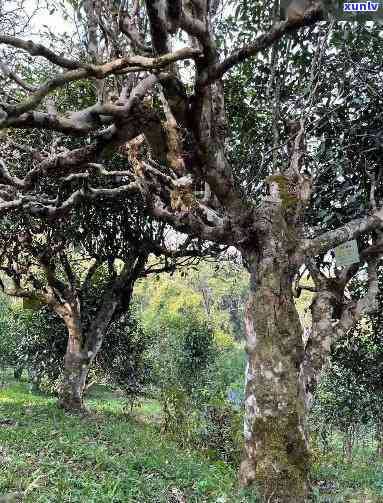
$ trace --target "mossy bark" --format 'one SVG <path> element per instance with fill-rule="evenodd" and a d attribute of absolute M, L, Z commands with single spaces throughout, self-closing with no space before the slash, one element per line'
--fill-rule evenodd
<path fill-rule="evenodd" d="M 258 244 L 256 253 L 247 252 L 246 259 L 251 276 L 251 290 L 246 315 L 246 330 L 248 361 L 246 380 L 245 413 L 244 429 L 245 439 L 244 459 L 240 467 L 239 476 L 242 486 L 255 481 L 264 501 L 285 503 L 290 502 L 298 503 L 307 501 L 310 458 L 305 431 L 305 405 L 299 377 L 299 370 L 304 354 L 301 323 L 293 300 L 292 281 L 296 269 L 290 259 L 290 252 L 293 248 L 294 231 L 287 226 L 280 206 L 269 204 L 259 216 L 264 219 L 263 238 Z"/>

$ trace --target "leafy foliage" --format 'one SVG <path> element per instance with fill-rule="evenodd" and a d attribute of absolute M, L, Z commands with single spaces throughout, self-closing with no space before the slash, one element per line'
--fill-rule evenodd
<path fill-rule="evenodd" d="M 177 273 L 171 278 L 163 278 L 160 283 L 148 278 L 137 288 L 135 300 L 141 311 L 141 316 L 145 327 L 152 336 L 152 355 L 154 367 L 153 376 L 153 386 L 162 406 L 163 416 L 162 429 L 173 436 L 184 445 L 192 445 L 206 453 L 212 460 L 222 460 L 238 463 L 241 451 L 240 447 L 241 435 L 244 362 L 244 352 L 237 344 L 234 338 L 242 312 L 239 306 L 246 290 L 237 269 L 228 265 L 216 270 L 212 265 L 204 264 L 196 271 Z M 229 310 L 237 308 L 234 320 Z M 230 280 L 237 273 L 237 283 Z M 237 400 L 232 399 L 236 394 Z"/>
<path fill-rule="evenodd" d="M 151 341 L 141 326 L 134 313 L 131 311 L 113 323 L 109 328 L 105 338 L 100 352 L 96 360 L 96 367 L 99 372 L 106 377 L 111 384 L 120 388 L 128 399 L 132 408 L 138 398 L 145 394 L 145 388 L 151 380 L 151 363 L 148 357 L 148 349 Z"/>
<path fill-rule="evenodd" d="M 63 361 L 66 349 L 67 337 L 65 326 L 60 318 L 46 307 L 39 311 L 26 310 L 19 304 L 9 313 L 13 320 L 11 330 L 12 336 L 16 338 L 17 344 L 14 350 L 14 364 L 19 373 L 24 369 L 28 371 L 29 377 L 35 388 L 45 390 L 51 392 L 55 391 L 63 369 Z"/>

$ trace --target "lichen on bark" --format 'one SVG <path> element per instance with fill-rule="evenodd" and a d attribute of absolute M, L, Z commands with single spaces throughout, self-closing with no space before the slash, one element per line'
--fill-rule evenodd
<path fill-rule="evenodd" d="M 261 239 L 258 245 L 259 253 L 251 252 L 247 261 L 252 278 L 250 296 L 246 316 L 248 364 L 246 382 L 245 413 L 245 455 L 239 473 L 240 482 L 245 485 L 255 481 L 265 501 L 276 502 L 303 502 L 307 500 L 310 457 L 304 425 L 305 415 L 305 404 L 298 375 L 304 355 L 302 328 L 293 298 L 292 284 L 295 268 L 290 259 L 296 231 L 287 224 L 285 217 L 285 209 L 282 203 L 270 205 L 266 203 L 259 211 L 260 216 L 264 216 Z"/>

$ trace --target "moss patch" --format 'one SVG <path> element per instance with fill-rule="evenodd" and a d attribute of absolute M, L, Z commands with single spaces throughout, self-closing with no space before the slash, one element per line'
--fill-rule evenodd
<path fill-rule="evenodd" d="M 269 496 L 285 498 L 281 501 L 291 501 L 304 501 L 307 495 L 307 487 L 308 473 L 311 459 L 299 429 L 298 416 L 293 413 L 285 417 L 278 417 L 256 418 L 254 426 L 255 436 L 259 443 L 258 453 L 260 461 L 257 462 L 256 479 L 259 485 L 264 488 L 264 494 Z"/>
<path fill-rule="evenodd" d="M 278 175 L 272 175 L 267 178 L 266 181 L 270 186 L 271 183 L 275 183 L 278 185 L 279 193 L 280 198 L 282 202 L 282 206 L 287 209 L 287 208 L 291 208 L 296 206 L 298 202 L 298 198 L 295 191 L 297 180 L 292 180 L 285 176 L 280 174 Z"/>

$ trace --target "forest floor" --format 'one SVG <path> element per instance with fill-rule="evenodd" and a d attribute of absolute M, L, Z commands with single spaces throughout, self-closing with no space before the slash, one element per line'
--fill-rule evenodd
<path fill-rule="evenodd" d="M 0 387 L 0 502 L 79 503 L 127 502 L 132 503 L 256 503 L 256 497 L 237 490 L 235 468 L 221 461 L 215 462 L 203 457 L 200 453 L 181 448 L 159 432 L 159 410 L 155 403 L 148 402 L 131 415 L 127 414 L 122 400 L 101 387 L 96 387 L 87 401 L 91 413 L 85 416 L 67 415 L 57 408 L 55 399 L 31 392 L 27 383 L 17 383 L 9 377 Z M 383 503 L 383 464 L 377 462 L 370 449 L 349 464 L 342 463 L 336 455 L 326 457 L 316 466 L 314 476 L 317 481 L 317 496 L 314 501 L 332 503 L 344 502 L 367 503 Z"/>

